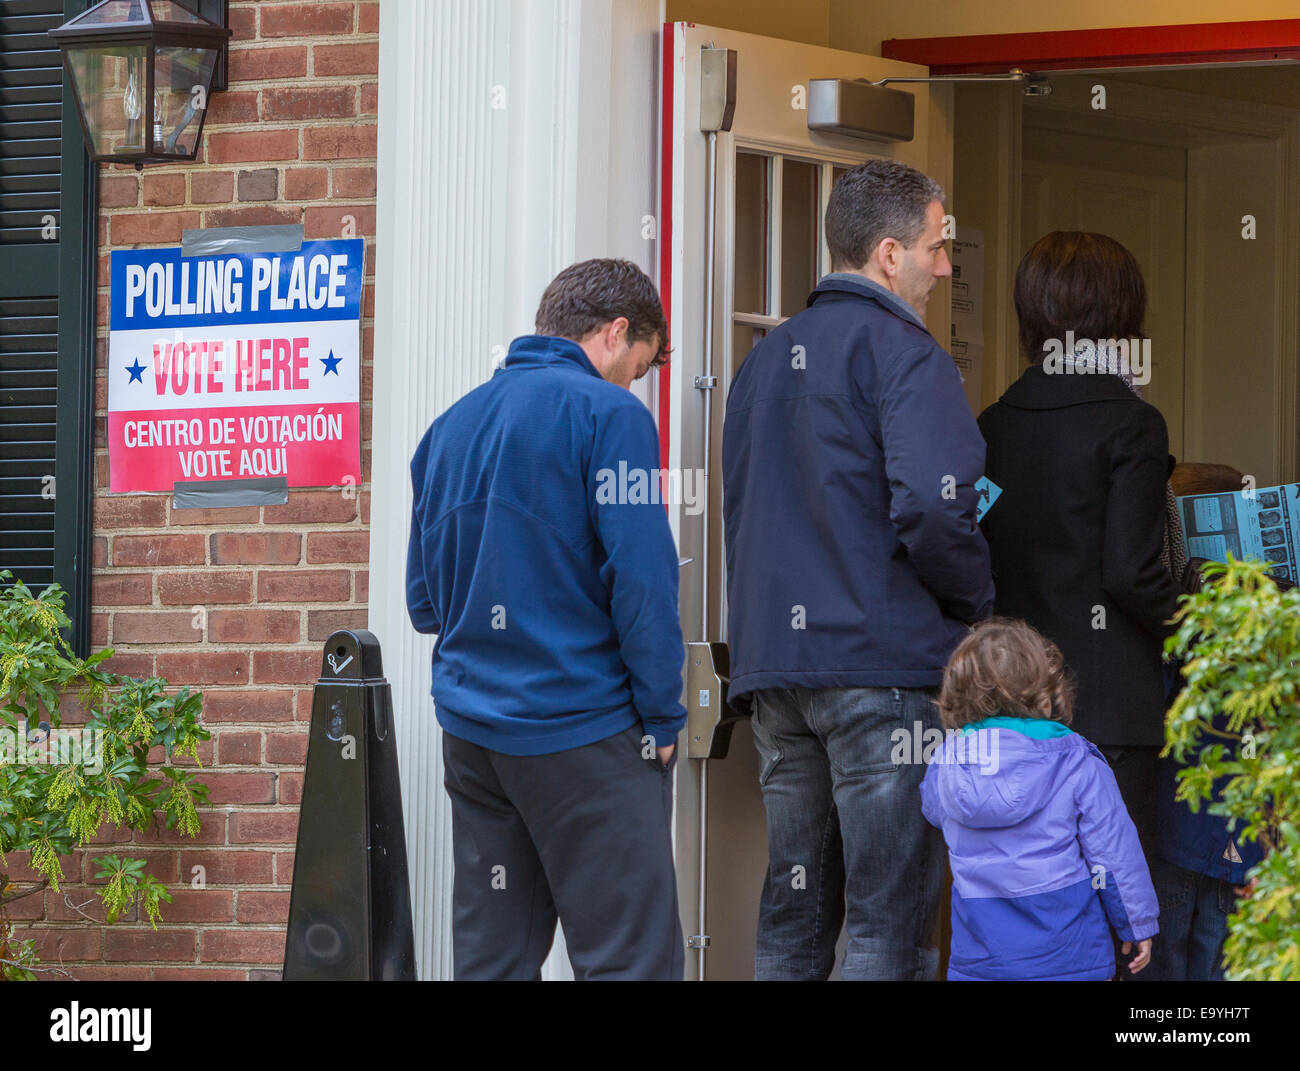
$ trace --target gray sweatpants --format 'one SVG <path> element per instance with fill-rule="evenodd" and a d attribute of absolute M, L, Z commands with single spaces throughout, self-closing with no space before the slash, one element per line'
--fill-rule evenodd
<path fill-rule="evenodd" d="M 649 759 L 642 758 L 642 727 L 638 724 L 603 740 L 571 750 L 536 756 L 508 756 L 443 732 L 444 783 L 452 802 L 454 864 L 453 907 L 454 976 L 456 980 L 535 980 L 552 943 L 558 913 L 576 979 L 682 980 L 684 956 L 671 845 L 671 782 L 677 751 L 666 768 L 652 751 Z"/>

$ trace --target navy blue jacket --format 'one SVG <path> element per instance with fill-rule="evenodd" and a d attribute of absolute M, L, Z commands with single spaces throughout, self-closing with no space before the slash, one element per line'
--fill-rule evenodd
<path fill-rule="evenodd" d="M 808 299 L 809 307 L 770 332 L 741 364 L 727 399 L 723 436 L 724 508 L 733 697 L 769 687 L 927 687 L 939 685 L 949 655 L 972 624 L 990 615 L 994 597 L 988 548 L 974 520 L 978 495 L 973 485 L 984 472 L 984 445 L 951 358 L 898 298 L 862 277 L 837 274 L 824 278 Z"/>
<path fill-rule="evenodd" d="M 566 750 L 607 738 L 639 722 L 659 747 L 674 743 L 687 715 L 680 701 L 684 652 L 677 607 L 678 573 L 676 550 L 657 485 L 658 439 L 651 413 L 630 391 L 603 380 L 577 343 L 554 337 L 526 336 L 514 340 L 502 368 L 432 422 L 411 462 L 414 498 L 407 566 L 407 609 L 416 631 L 439 634 L 433 657 L 432 688 L 438 720 L 446 732 L 502 753 L 529 756 Z"/>
<path fill-rule="evenodd" d="M 1194 813 L 1187 802 L 1175 799 L 1178 772 L 1185 766 L 1172 756 L 1160 758 L 1158 767 L 1156 821 L 1158 851 L 1165 860 L 1185 869 L 1236 885 L 1246 884 L 1246 873 L 1263 859 L 1264 851 L 1258 840 L 1247 841 L 1240 835 L 1245 823 L 1238 820 L 1235 831 L 1229 832 L 1227 818 L 1209 812 L 1210 803 L 1217 802 L 1229 779 L 1225 777 L 1215 782 L 1213 800 L 1201 801 L 1198 811 Z M 1167 663 L 1164 668 L 1168 702 L 1172 703 L 1182 685 L 1180 663 Z M 1214 717 L 1212 723 L 1218 731 L 1227 731 L 1227 718 L 1221 714 Z"/>
<path fill-rule="evenodd" d="M 1156 814 L 1158 850 L 1163 858 L 1179 867 L 1236 885 L 1245 885 L 1247 872 L 1264 858 L 1264 850 L 1258 840 L 1248 842 L 1240 835 L 1246 823 L 1239 819 L 1234 832 L 1228 831 L 1228 818 L 1210 813 L 1208 809 L 1218 798 L 1229 779 L 1225 777 L 1215 782 L 1215 799 L 1201 801 L 1199 811 L 1193 813 L 1188 803 L 1174 798 L 1177 787 L 1177 772 L 1185 767 L 1170 756 L 1159 759 L 1157 778 L 1158 793 Z"/>

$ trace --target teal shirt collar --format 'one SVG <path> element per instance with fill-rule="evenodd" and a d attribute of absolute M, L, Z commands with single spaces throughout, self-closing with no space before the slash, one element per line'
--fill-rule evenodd
<path fill-rule="evenodd" d="M 1003 728 L 1018 732 L 1032 739 L 1048 739 L 1069 735 L 1072 731 L 1068 726 L 1050 719 L 997 715 L 963 726 L 963 732 L 968 733 L 987 728 Z"/>

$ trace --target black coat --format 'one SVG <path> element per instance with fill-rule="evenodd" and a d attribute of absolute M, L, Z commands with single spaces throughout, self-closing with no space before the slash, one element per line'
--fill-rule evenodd
<path fill-rule="evenodd" d="M 1166 424 L 1159 411 L 1133 394 L 1116 375 L 1104 374 L 1048 374 L 1035 364 L 979 417 L 979 425 L 987 445 L 986 474 L 1003 492 L 981 522 L 991 550 L 998 615 L 1024 619 L 1058 644 L 1079 685 L 1072 727 L 1098 745 L 1158 745 L 1163 743 L 1164 688 L 1161 665 L 1162 640 L 1172 630 L 1163 623 L 1174 613 L 1179 590 L 1160 560 L 1165 519 L 1165 489 L 1170 463 Z"/>

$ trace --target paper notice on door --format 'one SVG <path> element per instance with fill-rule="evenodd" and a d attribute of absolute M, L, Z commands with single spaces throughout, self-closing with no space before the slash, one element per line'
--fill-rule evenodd
<path fill-rule="evenodd" d="M 1272 565 L 1271 576 L 1295 582 L 1300 576 L 1300 483 L 1235 492 L 1179 497 L 1177 501 L 1183 521 L 1188 556 L 1224 561 L 1230 552 L 1235 559 L 1257 559 Z"/>
<path fill-rule="evenodd" d="M 962 376 L 967 397 L 973 411 L 979 413 L 981 406 L 981 389 L 984 343 L 983 329 L 984 289 L 984 235 L 982 230 L 958 225 L 956 229 L 952 252 L 952 315 L 950 352 Z"/>

